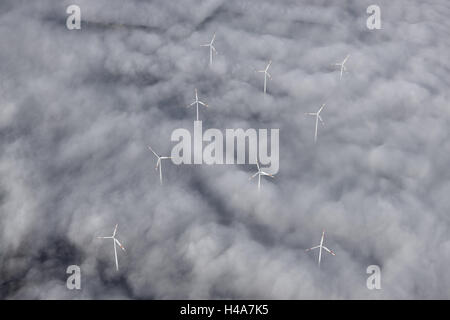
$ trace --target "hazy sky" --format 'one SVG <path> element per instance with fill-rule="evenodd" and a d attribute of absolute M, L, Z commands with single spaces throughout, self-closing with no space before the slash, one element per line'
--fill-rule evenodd
<path fill-rule="evenodd" d="M 450 4 L 447 0 L 261 1 L 224 0 L 211 1 L 119 0 L 35 1 L 2 0 L 0 10 L 0 297 L 10 299 L 96 299 L 134 298 L 181 299 L 233 298 L 240 299 L 387 299 L 450 298 L 450 218 L 450 141 L 449 136 Z M 274 179 L 264 178 L 259 194 L 256 180 L 247 180 L 255 171 L 255 165 L 178 165 L 164 161 L 164 185 L 160 187 L 153 154 L 146 147 L 150 144 L 159 154 L 168 155 L 175 144 L 169 140 L 174 128 L 192 129 L 196 111 L 185 107 L 194 98 L 194 87 L 210 108 L 199 110 L 205 128 L 280 128 L 280 170 Z M 66 9 L 71 3 L 81 6 L 82 30 L 66 29 Z M 116 273 L 112 243 L 95 237 L 110 235 L 118 222 L 118 238 L 128 251 L 118 252 L 120 271 Z M 81 266 L 81 291 L 66 289 L 66 268 L 73 264 Z M 326 230 L 325 245 L 337 253 L 335 257 L 325 253 L 320 270 L 317 265 L 317 253 L 304 250 L 319 243 L 322 229 Z M 382 30 L 368 30 L 366 8 L 373 3 L 381 7 Z M 380 265 L 382 290 L 367 290 L 368 265 Z M 318 143 L 314 144 L 314 119 L 304 114 L 315 111 L 326 102 L 321 115 L 326 125 L 319 127 Z M 263 75 L 254 71 L 263 68 L 272 59 L 267 96 L 263 95 Z M 208 42 L 216 32 L 214 66 L 208 67 L 209 51 L 200 45 Z M 342 82 L 334 64 L 343 60 L 350 53 Z"/>

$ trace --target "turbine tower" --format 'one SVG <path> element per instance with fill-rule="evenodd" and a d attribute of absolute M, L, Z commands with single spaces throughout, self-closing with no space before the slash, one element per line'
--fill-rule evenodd
<path fill-rule="evenodd" d="M 149 145 L 148 147 L 153 153 L 156 157 L 158 159 L 157 162 L 155 169 L 156 170 L 157 170 L 159 166 L 160 181 L 161 186 L 162 184 L 162 160 L 170 159 L 173 157 L 165 157 L 158 155 Z"/>
<path fill-rule="evenodd" d="M 269 176 L 273 178 L 275 177 L 273 175 L 266 172 L 262 171 L 259 165 L 259 163 L 257 159 L 256 164 L 258 169 L 259 170 L 248 179 L 250 180 L 254 178 L 254 177 L 258 175 L 258 190 L 260 190 L 261 182 L 261 176 Z"/>
<path fill-rule="evenodd" d="M 203 105 L 204 107 L 208 107 L 208 104 L 207 104 L 203 102 L 198 99 L 198 93 L 196 87 L 195 90 L 195 101 L 188 105 L 187 107 L 190 107 L 195 104 L 196 106 L 196 120 L 199 121 L 199 104 Z"/>
<path fill-rule="evenodd" d="M 99 239 L 111 239 L 113 240 L 114 248 L 115 260 L 116 268 L 117 272 L 119 270 L 118 263 L 117 251 L 116 244 L 124 251 L 125 251 L 125 249 L 122 245 L 115 237 L 117 231 L 118 225 L 117 223 L 114 229 L 113 234 L 114 235 L 107 237 L 96 237 Z"/>
<path fill-rule="evenodd" d="M 217 50 L 215 48 L 213 44 L 214 40 L 215 40 L 216 34 L 214 33 L 213 37 L 210 43 L 201 45 L 199 46 L 205 47 L 209 47 L 210 49 L 210 58 L 209 65 L 212 66 L 213 60 L 213 51 L 215 55 L 216 53 L 217 55 Z"/>
<path fill-rule="evenodd" d="M 269 79 L 272 79 L 271 75 L 268 72 L 268 70 L 272 62 L 271 59 L 268 64 L 264 70 L 259 70 L 256 72 L 264 73 L 264 94 L 266 94 L 267 81 L 267 77 L 269 77 Z"/>
<path fill-rule="evenodd" d="M 338 63 L 335 64 L 335 65 L 340 67 L 340 80 L 342 79 L 343 73 L 343 72 L 347 70 L 346 69 L 345 64 L 350 56 L 350 54 L 348 54 L 343 61 L 344 62 Z"/>
<path fill-rule="evenodd" d="M 313 250 L 319 248 L 319 252 L 318 265 L 320 269 L 321 258 L 322 254 L 322 249 L 323 249 L 329 253 L 335 256 L 335 253 L 331 250 L 324 246 L 323 246 L 325 230 L 323 230 L 320 243 L 319 245 L 305 250 L 308 251 Z"/>
<path fill-rule="evenodd" d="M 313 113 L 304 113 L 307 115 L 314 116 L 316 117 L 315 128 L 314 142 L 315 144 L 317 140 L 318 128 L 318 122 L 320 121 L 323 126 L 324 124 L 324 123 L 320 115 L 320 113 L 325 106 L 325 104 L 323 104 L 317 112 Z"/>

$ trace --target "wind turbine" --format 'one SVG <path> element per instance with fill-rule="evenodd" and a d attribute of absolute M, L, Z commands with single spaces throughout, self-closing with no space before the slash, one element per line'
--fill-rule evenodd
<path fill-rule="evenodd" d="M 170 159 L 173 157 L 165 157 L 158 155 L 149 145 L 148 147 L 153 153 L 157 158 L 158 159 L 157 162 L 155 169 L 156 170 L 157 170 L 159 166 L 160 179 L 160 183 L 162 186 L 162 160 Z"/>
<path fill-rule="evenodd" d="M 118 263 L 117 252 L 116 247 L 116 243 L 124 252 L 125 250 L 125 249 L 122 245 L 115 237 L 117 231 L 118 225 L 117 223 L 114 229 L 113 234 L 114 235 L 107 237 L 96 237 L 99 239 L 113 239 L 114 247 L 115 260 L 116 268 L 117 272 L 119 270 Z"/>
<path fill-rule="evenodd" d="M 261 181 L 261 177 L 262 175 L 267 176 L 269 176 L 273 178 L 275 177 L 271 174 L 265 172 L 261 170 L 258 160 L 257 159 L 256 163 L 258 170 L 258 171 L 249 178 L 249 180 L 253 179 L 257 174 L 258 176 L 258 190 L 260 190 Z"/>
<path fill-rule="evenodd" d="M 209 61 L 210 66 L 212 66 L 213 58 L 213 51 L 216 55 L 217 53 L 217 51 L 213 45 L 214 39 L 215 41 L 216 34 L 214 33 L 213 37 L 210 43 L 201 45 L 199 46 L 205 47 L 209 47 L 210 49 L 210 63 Z"/>
<path fill-rule="evenodd" d="M 196 116 L 197 122 L 199 119 L 199 104 L 204 105 L 202 106 L 208 107 L 208 104 L 207 104 L 203 102 L 198 99 L 198 93 L 196 88 L 195 90 L 195 101 L 188 105 L 187 107 L 189 107 L 195 104 L 196 104 Z"/>
<path fill-rule="evenodd" d="M 272 79 L 271 75 L 268 72 L 268 70 L 272 62 L 271 59 L 268 64 L 264 70 L 259 70 L 256 72 L 264 73 L 264 94 L 266 94 L 267 81 L 267 77 L 269 77 L 269 79 Z"/>
<path fill-rule="evenodd" d="M 314 142 L 315 144 L 317 140 L 318 128 L 318 123 L 320 119 L 321 124 L 324 125 L 324 123 L 320 115 L 320 113 L 325 106 L 325 104 L 323 104 L 317 112 L 313 113 L 304 113 L 307 115 L 315 116 L 316 118 L 315 129 Z"/>
<path fill-rule="evenodd" d="M 322 251 L 322 249 L 326 250 L 326 251 L 335 256 L 335 253 L 331 250 L 324 246 L 323 246 L 325 230 L 323 230 L 320 243 L 318 246 L 316 246 L 305 250 L 308 251 L 313 250 L 319 248 L 319 252 L 318 265 L 320 267 Z"/>
<path fill-rule="evenodd" d="M 340 80 L 342 79 L 343 73 L 343 72 L 347 70 L 346 69 L 345 64 L 350 56 L 350 54 L 348 54 L 345 58 L 342 63 L 337 63 L 334 65 L 339 66 L 340 66 Z"/>

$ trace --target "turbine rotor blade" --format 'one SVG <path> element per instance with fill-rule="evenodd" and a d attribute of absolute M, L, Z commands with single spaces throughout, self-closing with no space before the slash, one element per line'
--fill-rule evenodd
<path fill-rule="evenodd" d="M 248 179 L 250 180 L 254 178 L 255 176 L 259 174 L 259 172 L 258 172 L 254 174 Z"/>
<path fill-rule="evenodd" d="M 115 241 L 123 251 L 127 251 L 125 249 L 120 242 L 116 239 L 114 239 Z"/>
<path fill-rule="evenodd" d="M 148 148 L 152 151 L 155 156 L 159 158 L 158 154 L 150 147 L 152 146 L 148 146 Z"/>
<path fill-rule="evenodd" d="M 336 254 L 331 250 L 324 246 L 323 245 L 323 249 L 330 253 L 331 254 L 335 256 Z"/>
<path fill-rule="evenodd" d="M 350 56 L 350 54 L 348 54 L 344 60 L 342 64 L 343 64 L 347 61 Z"/>
<path fill-rule="evenodd" d="M 324 122 L 320 116 L 321 115 L 317 115 L 319 120 L 320 120 L 321 123 L 324 127 Z"/>

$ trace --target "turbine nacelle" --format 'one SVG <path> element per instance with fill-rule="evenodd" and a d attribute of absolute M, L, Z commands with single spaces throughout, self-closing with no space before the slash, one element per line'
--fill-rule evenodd
<path fill-rule="evenodd" d="M 249 180 L 253 179 L 254 177 L 258 176 L 258 190 L 260 189 L 261 181 L 261 176 L 268 176 L 274 178 L 275 176 L 262 170 L 261 169 L 257 160 L 256 163 L 258 171 L 249 178 Z"/>
<path fill-rule="evenodd" d="M 207 108 L 209 107 L 207 103 L 203 102 L 198 99 L 198 92 L 196 88 L 195 91 L 195 101 L 188 105 L 187 104 L 187 108 L 192 107 L 190 106 L 196 105 L 196 120 L 199 121 L 199 105 L 202 105 Z"/>
<path fill-rule="evenodd" d="M 263 73 L 264 73 L 264 94 L 266 94 L 267 82 L 267 77 L 271 80 L 272 78 L 268 70 L 272 62 L 272 60 L 270 60 L 268 64 L 264 70 L 259 70 L 256 72 Z"/>
<path fill-rule="evenodd" d="M 154 154 L 157 159 L 157 162 L 155 168 L 156 171 L 159 167 L 160 175 L 160 183 L 162 186 L 162 160 L 165 160 L 173 158 L 171 157 L 165 156 L 161 156 L 154 151 L 151 147 L 152 146 L 148 146 L 149 150 L 151 150 L 153 154 Z"/>
<path fill-rule="evenodd" d="M 126 251 L 122 244 L 117 240 L 116 236 L 118 225 L 117 223 L 114 229 L 113 234 L 112 236 L 104 237 L 96 237 L 99 239 L 113 239 L 114 248 L 115 260 L 116 268 L 117 272 L 119 270 L 118 263 L 117 253 L 116 246 L 117 245 L 124 251 Z"/>
<path fill-rule="evenodd" d="M 317 112 L 309 113 L 305 113 L 305 115 L 315 116 L 316 118 L 315 130 L 314 141 L 316 144 L 318 131 L 318 126 L 319 120 L 321 124 L 324 125 L 324 122 L 320 115 L 320 114 L 325 106 L 327 104 L 322 104 L 322 105 Z"/>
<path fill-rule="evenodd" d="M 336 255 L 332 250 L 328 248 L 323 245 L 325 235 L 325 231 L 323 228 L 323 230 L 320 243 L 318 246 L 315 246 L 305 250 L 307 252 L 315 249 L 319 249 L 318 266 L 320 267 L 321 260 L 322 254 L 322 249 L 326 251 L 334 256 Z"/>
<path fill-rule="evenodd" d="M 350 55 L 349 53 L 341 63 L 337 63 L 334 65 L 339 66 L 340 66 L 340 80 L 342 79 L 343 73 L 344 71 L 348 71 L 347 70 L 345 66 L 345 64 L 350 56 Z"/>
<path fill-rule="evenodd" d="M 210 49 L 210 67 L 212 64 L 213 58 L 212 60 L 213 53 L 216 54 L 218 53 L 216 49 L 213 45 L 216 35 L 216 33 L 214 33 L 212 40 L 211 39 L 210 43 L 201 45 L 199 46 L 205 47 L 209 47 Z"/>

